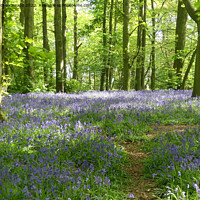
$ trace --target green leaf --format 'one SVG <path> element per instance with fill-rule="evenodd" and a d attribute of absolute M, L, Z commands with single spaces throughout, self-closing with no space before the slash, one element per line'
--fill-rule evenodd
<path fill-rule="evenodd" d="M 33 39 L 26 37 L 25 40 L 25 42 L 30 43 L 34 42 L 33 41 Z"/>
<path fill-rule="evenodd" d="M 200 10 L 200 1 L 194 3 L 194 8 L 195 6 L 196 10 Z"/>

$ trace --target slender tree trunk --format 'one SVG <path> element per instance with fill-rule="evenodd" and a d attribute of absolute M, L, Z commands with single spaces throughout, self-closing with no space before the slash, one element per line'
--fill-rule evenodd
<path fill-rule="evenodd" d="M 43 25 L 43 48 L 47 50 L 48 53 L 50 50 L 50 48 L 48 42 L 47 26 L 47 15 L 46 2 L 45 4 L 43 0 L 41 1 L 42 5 L 42 9 Z M 49 73 L 48 66 L 44 63 L 43 69 L 44 71 L 44 82 L 47 86 L 48 89 L 49 87 Z"/>
<path fill-rule="evenodd" d="M 29 50 L 32 44 L 29 40 L 28 42 L 26 42 L 25 54 L 26 56 L 24 61 L 25 65 L 24 70 L 24 84 L 26 87 L 24 90 L 25 93 L 30 92 L 33 86 L 34 74 L 33 76 L 34 71 L 33 66 L 33 58 L 31 54 L 30 56 Z M 25 41 L 28 39 L 33 39 L 34 18 L 34 7 L 30 5 L 32 5 L 34 4 L 34 0 L 25 0 L 25 22 L 24 35 Z"/>
<path fill-rule="evenodd" d="M 143 26 L 142 33 L 142 56 L 141 60 L 142 60 L 141 66 L 142 64 L 141 73 L 141 89 L 143 89 L 144 91 L 145 87 L 145 83 L 144 85 L 145 77 L 145 60 L 146 46 L 146 14 L 147 0 L 142 0 L 144 1 L 143 10 L 143 23 L 145 23 Z"/>
<path fill-rule="evenodd" d="M 73 75 L 73 79 L 79 80 L 78 79 L 78 39 L 77 24 L 77 20 L 78 14 L 77 12 L 76 3 L 79 1 L 75 0 L 74 1 L 74 64 Z"/>
<path fill-rule="evenodd" d="M 5 54 L 8 52 L 7 47 L 6 41 L 5 40 L 2 46 L 2 60 L 3 60 L 2 62 L 4 63 L 3 66 L 3 74 L 7 76 L 9 75 L 9 66 L 10 65 L 6 64 L 8 61 L 8 56 Z M 7 0 L 3 0 L 2 9 L 2 38 L 6 38 L 7 36 L 6 30 L 5 27 L 6 27 L 7 15 L 6 17 L 7 10 L 5 5 L 7 4 Z"/>
<path fill-rule="evenodd" d="M 176 26 L 176 30 L 175 37 L 176 35 L 175 50 L 175 58 L 174 62 L 173 67 L 176 71 L 177 81 L 177 89 L 180 89 L 180 87 L 182 76 L 182 70 L 184 63 L 184 52 L 183 52 L 185 48 L 186 30 L 187 16 L 187 12 L 183 4 L 182 0 L 179 0 L 178 4 L 178 8 Z"/>
<path fill-rule="evenodd" d="M 142 27 L 143 11 L 143 0 L 140 0 L 139 3 L 139 11 L 138 15 L 139 19 L 138 24 L 139 22 L 138 26 L 137 41 L 137 48 L 139 53 L 137 57 L 136 70 L 136 84 L 135 88 L 136 90 L 140 90 L 142 89 L 141 84 L 141 80 L 142 64 L 141 66 L 142 60 L 141 50 L 142 44 Z"/>
<path fill-rule="evenodd" d="M 62 33 L 63 49 L 63 55 L 64 71 L 64 89 L 66 92 L 66 80 L 67 76 L 66 65 L 67 61 L 66 63 L 66 17 L 67 19 L 66 10 L 66 0 L 62 0 Z"/>
<path fill-rule="evenodd" d="M 20 0 L 20 22 L 23 27 L 25 23 L 25 0 Z"/>
<path fill-rule="evenodd" d="M 94 71 L 94 77 L 93 75 L 94 83 L 94 90 L 96 90 L 96 73 Z"/>
<path fill-rule="evenodd" d="M 113 56 L 111 53 L 110 61 L 111 59 L 111 63 L 109 77 L 109 86 L 112 91 L 113 85 L 113 79 L 114 63 Z M 118 0 L 115 0 L 115 12 L 114 25 L 114 29 L 112 34 L 113 35 L 111 36 L 116 35 L 117 26 L 118 18 L 118 13 L 117 15 L 118 7 Z M 112 37 L 111 43 L 112 47 L 111 45 L 111 50 L 114 49 L 115 49 L 116 39 L 114 41 Z M 114 0 L 113 0 L 113 4 L 114 4 Z M 112 5 L 112 2 L 111 3 Z M 111 22 L 111 19 L 110 20 Z"/>
<path fill-rule="evenodd" d="M 186 81 L 188 78 L 189 73 L 195 59 L 196 53 L 197 50 L 195 48 L 195 51 L 193 53 L 189 63 L 186 71 L 181 85 L 180 89 L 184 90 L 185 89 L 185 85 Z"/>
<path fill-rule="evenodd" d="M 156 70 L 155 65 L 155 43 L 156 37 L 155 22 L 155 15 L 154 4 L 154 0 L 151 0 L 152 17 L 152 38 L 151 45 L 152 43 L 151 57 L 151 61 L 150 59 L 151 65 L 151 90 L 154 90 L 155 88 L 155 70 L 156 72 L 155 68 Z"/>
<path fill-rule="evenodd" d="M 130 72 L 129 55 L 129 25 L 130 15 L 129 11 L 130 7 L 130 0 L 123 0 L 123 34 L 123 90 L 129 91 L 130 89 Z"/>
<path fill-rule="evenodd" d="M 104 65 L 101 72 L 100 88 L 100 91 L 104 91 L 104 90 L 105 74 L 109 72 L 106 72 L 107 70 L 107 62 L 106 49 L 107 39 L 106 32 L 107 34 L 106 25 L 106 18 L 107 8 L 107 4 L 108 0 L 104 0 L 104 6 L 103 21 L 103 52 L 104 50 L 103 55 L 103 65 Z"/>
<path fill-rule="evenodd" d="M 112 31 L 113 33 L 112 29 L 113 23 L 112 25 L 113 17 L 113 6 L 114 0 L 111 0 L 110 10 L 109 23 L 109 55 L 108 64 L 109 68 L 106 78 L 107 79 L 106 82 L 106 90 L 107 90 L 111 89 L 112 75 L 113 64 L 112 53 L 112 35 L 113 37 L 112 33 L 113 35 Z"/>
<path fill-rule="evenodd" d="M 7 121 L 7 120 L 3 113 L 1 108 L 2 98 L 1 94 L 2 92 L 2 24 L 3 26 L 2 19 L 2 6 L 0 6 L 0 121 Z M 0 5 L 2 5 L 2 0 L 0 0 Z"/>
<path fill-rule="evenodd" d="M 61 0 L 55 0 L 55 16 L 54 20 L 55 26 L 55 37 L 56 55 L 56 92 L 64 92 L 63 75 L 63 51 L 62 38 L 61 21 Z"/>
<path fill-rule="evenodd" d="M 3 27 L 2 18 L 2 6 L 0 6 L 0 99 L 1 100 L 1 95 L 2 87 L 2 67 L 3 69 L 2 65 L 3 67 L 2 62 L 2 33 L 3 35 L 2 30 L 2 25 Z M 2 0 L 0 0 L 0 5 L 2 5 Z M 0 106 L 1 104 L 1 102 L 2 101 L 0 101 Z"/>

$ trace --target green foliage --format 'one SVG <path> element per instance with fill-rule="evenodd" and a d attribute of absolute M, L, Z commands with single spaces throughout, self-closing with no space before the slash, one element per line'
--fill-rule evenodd
<path fill-rule="evenodd" d="M 81 86 L 80 82 L 74 79 L 73 79 L 69 81 L 66 81 L 66 91 L 70 93 L 75 92 L 79 92 L 81 90 Z"/>
<path fill-rule="evenodd" d="M 73 79 L 72 79 L 68 81 L 67 79 L 66 84 L 66 92 L 71 93 L 77 93 L 81 91 L 88 91 L 90 88 L 90 86 L 86 84 L 82 84 L 80 81 Z"/>
<path fill-rule="evenodd" d="M 48 68 L 49 74 L 51 69 L 55 74 L 55 57 L 54 16 L 54 8 L 51 1 L 46 1 L 49 6 L 47 6 L 47 20 L 49 45 L 51 50 L 49 53 L 43 49 L 42 20 L 42 9 L 40 0 L 35 0 L 35 19 L 34 36 L 33 40 L 28 38 L 24 38 L 23 28 L 19 22 L 20 8 L 16 6 L 7 6 L 5 9 L 6 16 L 4 19 L 4 44 L 3 61 L 4 69 L 8 68 L 8 72 L 12 78 L 12 82 L 10 87 L 10 91 L 15 92 L 23 92 L 24 54 L 25 43 L 29 44 L 33 43 L 28 52 L 34 57 L 34 80 L 32 80 L 34 87 L 34 92 L 38 85 L 39 90 L 43 90 L 41 86 L 44 78 L 44 67 Z M 104 67 L 103 62 L 103 52 L 105 52 L 102 46 L 102 29 L 103 1 L 89 1 L 83 2 L 87 4 L 85 7 L 82 0 L 78 4 L 78 19 L 78 45 L 82 44 L 79 49 L 78 65 L 79 77 L 81 80 L 81 86 L 76 83 L 71 83 L 68 79 L 66 91 L 76 92 L 99 88 L 100 82 L 101 69 Z M 181 76 L 183 77 L 191 56 L 186 56 L 196 44 L 196 25 L 190 18 L 188 21 L 186 43 L 185 51 L 174 54 L 175 45 L 174 44 L 175 38 L 174 31 L 176 24 L 177 1 L 157 1 L 155 5 L 156 31 L 156 89 L 175 88 L 179 84 L 172 66 L 175 58 L 180 58 L 184 59 L 184 66 Z M 106 59 L 108 63 L 112 59 L 111 67 L 113 67 L 114 89 L 120 89 L 122 80 L 122 66 L 123 61 L 122 56 L 123 39 L 122 35 L 123 25 L 123 7 L 122 0 L 114 3 L 113 17 L 112 50 L 109 49 L 109 43 L 106 47 Z M 135 81 L 135 64 L 132 60 L 137 53 L 137 29 L 138 23 L 136 19 L 138 14 L 138 2 L 132 1 L 132 5 L 130 23 L 130 58 L 133 63 L 132 70 L 132 89 L 134 89 Z M 72 72 L 73 66 L 73 58 L 74 54 L 73 45 L 73 6 L 69 6 L 72 2 L 66 0 L 68 17 L 66 22 L 67 26 L 66 36 L 67 42 L 67 60 L 66 67 L 71 69 L 67 70 Z M 147 11 L 147 21 L 145 25 L 148 37 L 146 39 L 147 44 L 145 61 L 145 82 L 146 88 L 150 88 L 151 80 L 150 60 L 152 33 L 152 25 L 151 20 L 152 16 L 152 12 L 149 8 Z M 186 83 L 186 89 L 191 89 L 193 85 L 194 69 L 192 68 Z M 108 44 L 110 38 L 109 33 L 110 2 L 107 6 L 107 31 L 106 35 Z M 88 81 L 89 77 L 88 72 L 95 75 L 95 87 L 93 81 Z M 10 0 L 9 5 L 18 5 L 19 2 L 15 0 Z M 198 0 L 194 5 L 197 10 L 200 10 L 200 5 Z M 55 80 L 51 86 L 55 89 Z M 172 79 L 168 78 L 170 73 L 172 73 Z"/>

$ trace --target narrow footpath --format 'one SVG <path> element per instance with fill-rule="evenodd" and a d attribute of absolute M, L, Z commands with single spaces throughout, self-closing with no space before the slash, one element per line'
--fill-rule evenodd
<path fill-rule="evenodd" d="M 143 161 L 148 157 L 148 153 L 145 153 L 144 149 L 142 147 L 143 142 L 124 142 L 120 144 L 120 145 L 124 147 L 126 152 L 130 153 L 128 155 L 130 160 L 130 164 L 125 166 L 123 166 L 123 168 L 128 175 L 128 179 L 127 186 L 124 190 L 127 194 L 133 194 L 135 198 L 133 199 L 136 200 L 156 200 L 160 199 L 157 194 L 161 194 L 161 189 L 158 188 L 155 183 L 153 179 L 149 180 L 145 179 L 143 174 L 142 173 L 142 172 L 144 168 L 144 163 Z M 151 128 L 154 130 L 151 132 L 146 134 L 149 138 L 153 138 L 159 135 L 159 134 L 163 134 L 169 132 L 184 132 L 186 128 L 192 129 L 197 128 L 198 128 L 198 125 L 159 125 Z"/>

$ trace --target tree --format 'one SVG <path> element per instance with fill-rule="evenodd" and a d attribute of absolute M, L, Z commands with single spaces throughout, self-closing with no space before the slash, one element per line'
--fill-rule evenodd
<path fill-rule="evenodd" d="M 130 72 L 129 55 L 129 29 L 130 11 L 129 13 L 130 5 L 130 1 L 128 0 L 123 0 L 123 90 L 127 90 L 126 91 L 130 90 Z"/>
<path fill-rule="evenodd" d="M 109 80 L 109 89 L 113 90 L 112 89 L 114 80 L 113 72 L 114 66 L 113 51 L 112 53 L 113 49 L 115 49 L 116 39 L 116 34 L 118 18 L 117 12 L 118 10 L 118 0 L 115 0 L 115 10 L 114 14 L 115 12 L 114 19 L 114 26 L 112 31 L 113 12 L 113 8 L 114 0 L 111 0 L 110 18 L 109 23 L 110 42 L 110 52 L 109 50 L 110 54 L 109 63 L 110 67 Z M 113 36 L 115 37 L 113 40 Z"/>
<path fill-rule="evenodd" d="M 55 37 L 56 55 L 56 92 L 64 92 L 63 74 L 63 51 L 62 40 L 62 36 L 61 19 L 61 0 L 55 0 L 54 15 L 55 33 Z"/>
<path fill-rule="evenodd" d="M 142 50 L 141 55 L 142 53 L 141 58 L 142 56 L 141 61 L 141 89 L 143 89 L 144 91 L 145 87 L 145 82 L 144 84 L 145 80 L 145 55 L 146 51 L 145 53 L 146 47 L 146 12 L 147 4 L 147 0 L 142 0 L 144 1 L 143 4 L 144 2 L 143 9 L 143 17 L 142 15 L 143 19 L 142 18 L 143 22 L 142 37 Z"/>
<path fill-rule="evenodd" d="M 104 0 L 104 4 L 103 19 L 103 65 L 104 65 L 101 72 L 100 88 L 100 91 L 103 91 L 104 89 L 105 75 L 107 68 L 106 70 L 107 66 L 107 59 L 106 52 L 107 38 L 106 34 L 107 32 L 106 25 L 106 21 L 107 5 L 107 1 L 109 0 Z"/>
<path fill-rule="evenodd" d="M 151 72 L 151 90 L 154 90 L 155 88 L 155 43 L 156 37 L 155 22 L 155 15 L 154 4 L 154 0 L 151 0 L 151 4 L 152 16 L 152 37 L 151 41 L 152 47 L 150 56 Z"/>
<path fill-rule="evenodd" d="M 189 63 L 186 71 L 182 82 L 180 88 L 180 89 L 184 90 L 185 88 L 185 84 L 189 74 L 190 70 L 192 67 L 193 63 L 195 59 L 196 53 L 196 48 L 192 55 Z"/>
<path fill-rule="evenodd" d="M 25 7 L 24 0 L 20 0 L 20 22 L 23 27 L 25 23 Z"/>
<path fill-rule="evenodd" d="M 143 17 L 143 0 L 139 0 L 139 4 L 138 19 L 138 25 L 137 42 L 137 48 L 139 53 L 138 53 L 136 65 L 136 84 L 135 89 L 137 90 L 141 90 L 142 88 L 142 84 L 141 86 L 142 80 L 141 76 L 142 74 L 142 59 L 143 59 L 141 51 L 142 45 L 142 40 L 143 42 L 142 38 L 143 20 L 142 21 Z"/>
<path fill-rule="evenodd" d="M 2 62 L 4 63 L 3 66 L 3 74 L 7 76 L 9 76 L 9 65 L 7 64 L 8 59 L 6 54 L 8 50 L 7 49 L 7 44 L 5 40 L 2 46 Z M 7 5 L 7 0 L 3 0 L 2 11 L 2 34 L 3 38 L 6 38 L 7 36 L 6 26 L 7 20 L 7 15 L 6 17 L 7 12 L 6 3 Z"/>
<path fill-rule="evenodd" d="M 0 120 L 2 121 L 6 121 L 6 119 L 3 113 L 1 108 L 2 98 L 2 6 L 0 6 Z M 0 5 L 2 5 L 2 0 L 0 0 Z"/>
<path fill-rule="evenodd" d="M 78 14 L 77 10 L 76 5 L 78 1 L 79 0 L 74 0 L 74 62 L 73 75 L 73 79 L 79 80 L 78 79 L 78 35 L 77 20 Z"/>
<path fill-rule="evenodd" d="M 49 44 L 48 40 L 47 27 L 47 14 L 46 3 L 42 0 L 41 0 L 42 2 L 42 10 L 43 26 L 43 47 L 48 53 L 50 50 Z M 47 65 L 45 65 L 45 62 L 43 67 L 44 69 L 44 82 L 47 86 L 48 88 L 49 86 L 49 71 L 47 67 Z"/>
<path fill-rule="evenodd" d="M 200 20 L 198 15 L 198 11 L 199 9 L 200 11 L 200 2 L 198 2 L 197 6 L 198 6 L 198 10 L 197 10 L 194 8 L 190 1 L 191 0 L 183 0 L 183 2 L 185 5 L 187 11 L 191 18 L 196 22 L 198 31 L 198 37 L 197 44 L 196 57 L 195 68 L 194 83 L 193 88 L 192 97 L 199 97 L 200 95 Z"/>
<path fill-rule="evenodd" d="M 33 56 L 30 54 L 29 49 L 31 48 L 33 39 L 34 18 L 34 9 L 33 4 L 34 6 L 34 0 L 25 0 L 25 21 L 24 36 L 26 45 L 25 52 L 25 57 L 24 64 L 25 62 L 24 73 L 24 83 L 25 87 L 24 91 L 25 93 L 30 92 L 33 86 L 34 75 L 33 74 L 34 71 L 33 66 Z"/>
<path fill-rule="evenodd" d="M 182 76 L 182 70 L 184 62 L 184 51 L 185 47 L 186 31 L 187 16 L 187 12 L 183 4 L 182 0 L 179 0 L 178 4 L 177 19 L 176 23 L 175 44 L 175 57 L 173 67 L 176 71 L 177 81 L 177 88 L 180 89 L 181 80 Z"/>
<path fill-rule="evenodd" d="M 66 10 L 66 0 L 62 0 L 62 35 L 63 51 L 63 58 L 64 72 L 63 77 L 64 75 L 64 88 L 66 92 L 66 79 L 67 75 L 66 68 L 66 62 L 67 64 L 66 59 L 66 17 L 67 19 Z"/>
<path fill-rule="evenodd" d="M 113 62 L 112 55 L 112 45 L 113 29 L 113 22 L 112 24 L 113 18 L 113 8 L 114 0 L 111 0 L 110 10 L 109 23 L 109 58 L 108 63 L 109 69 L 107 74 L 106 75 L 106 90 L 107 90 L 111 89 L 112 81 Z"/>

